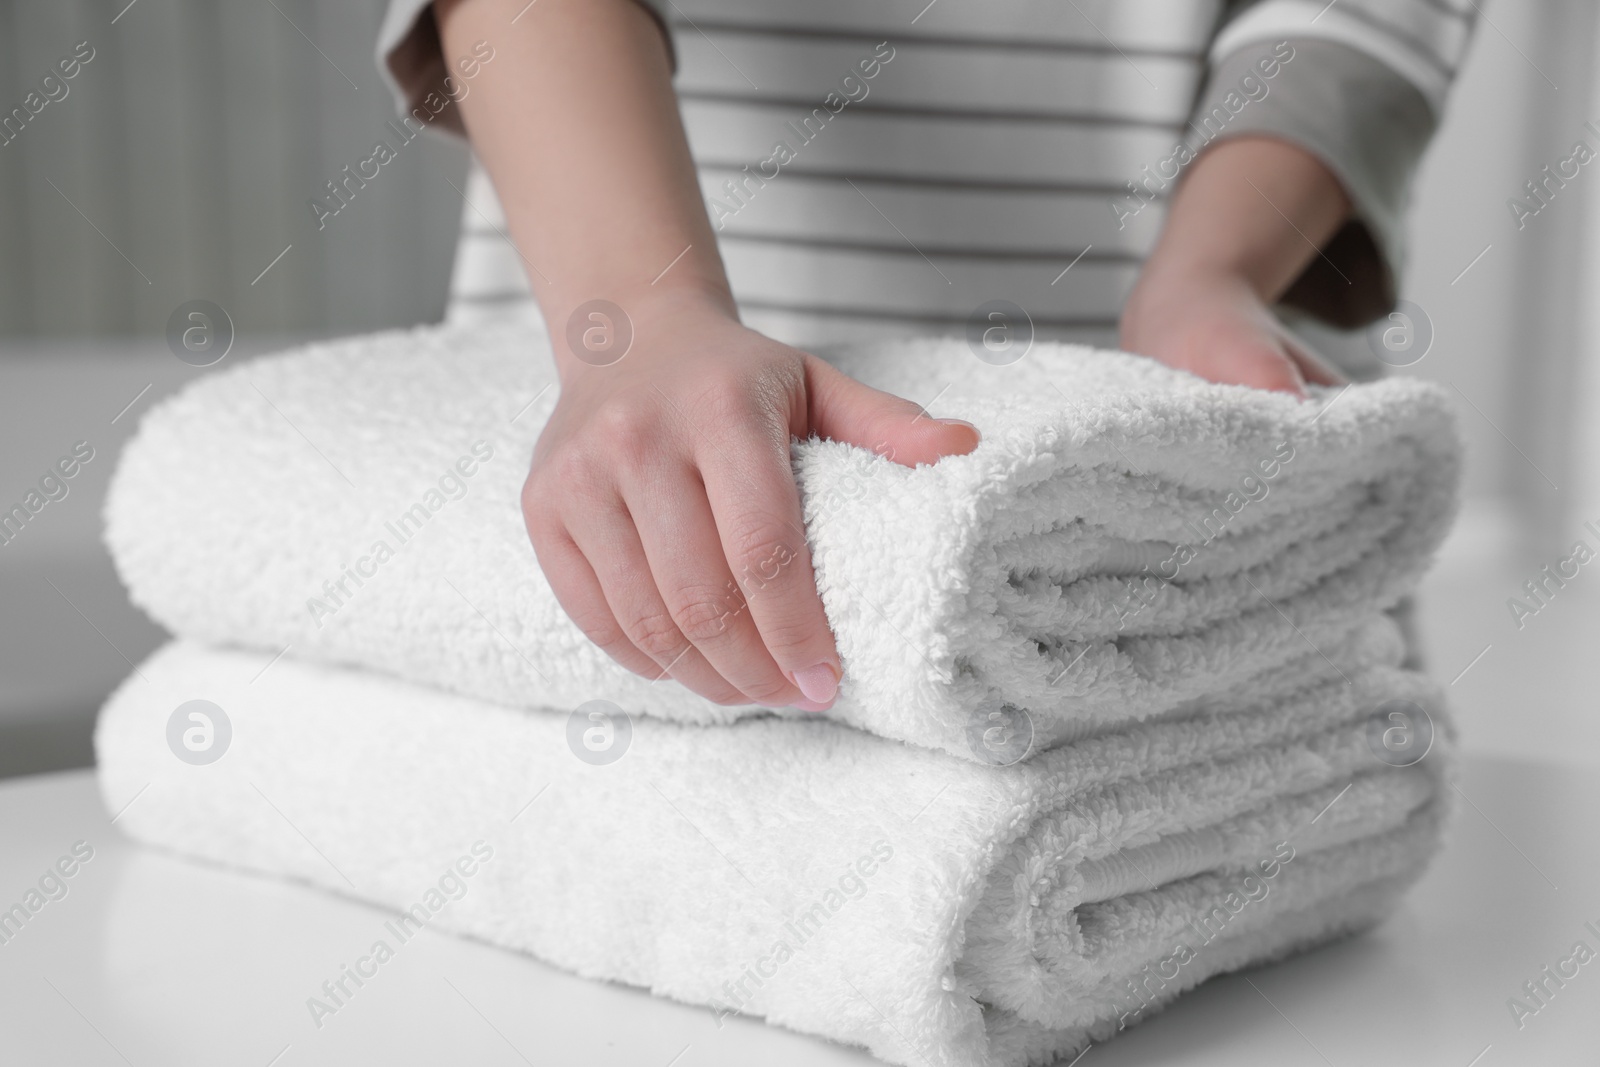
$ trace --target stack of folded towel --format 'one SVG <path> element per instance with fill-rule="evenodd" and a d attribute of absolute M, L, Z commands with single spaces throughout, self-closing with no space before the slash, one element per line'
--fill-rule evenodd
<path fill-rule="evenodd" d="M 1370 926 L 1391 909 L 1437 848 L 1447 805 L 1451 728 L 1436 685 L 1401 665 L 1405 642 L 1386 612 L 1411 589 L 1451 522 L 1460 460 L 1447 403 L 1438 390 L 1408 379 L 1327 391 L 1311 401 L 1206 383 L 1136 356 L 1043 344 L 1006 368 L 977 361 L 960 341 L 878 345 L 828 356 L 852 376 L 977 424 L 985 438 L 975 453 L 913 470 L 837 442 L 803 441 L 793 450 L 818 582 L 846 671 L 837 704 L 826 716 L 712 705 L 672 683 L 632 677 L 589 644 L 559 608 L 523 532 L 518 495 L 532 445 L 555 400 L 547 360 L 522 331 L 428 329 L 319 346 L 210 375 L 151 412 L 123 457 L 107 509 L 108 542 L 134 600 L 179 637 L 131 675 L 105 707 L 97 736 L 103 794 L 127 833 L 154 845 L 351 894 L 589 975 L 863 1046 L 894 1064 L 1039 1065 L 1108 1037 L 1202 980 Z M 460 895 L 425 894 L 453 864 Z M 338 1005 L 307 1003 L 318 1025 Z"/>

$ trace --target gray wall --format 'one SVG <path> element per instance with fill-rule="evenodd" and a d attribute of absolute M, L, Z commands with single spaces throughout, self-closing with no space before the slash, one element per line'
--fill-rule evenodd
<path fill-rule="evenodd" d="M 0 155 L 0 336 L 159 336 L 173 307 L 192 298 L 210 299 L 227 309 L 241 333 L 343 333 L 440 317 L 461 201 L 465 149 L 431 133 L 414 141 L 320 232 L 307 202 L 343 167 L 369 155 L 394 107 L 372 59 L 382 0 L 139 0 L 123 12 L 127 0 L 23 0 L 0 4 L 0 109 L 9 111 L 81 41 L 95 50 L 62 99 L 46 105 Z M 254 285 L 255 277 L 291 244 L 283 259 Z"/>
<path fill-rule="evenodd" d="M 13 503 L 75 441 L 88 440 L 97 451 L 64 500 L 51 504 L 17 541 L 0 547 L 0 775 L 88 763 L 92 713 L 111 687 L 162 639 L 161 632 L 128 604 L 99 540 L 99 504 L 121 444 L 151 402 L 205 373 L 175 360 L 163 339 L 168 317 L 178 304 L 201 297 L 227 309 L 238 337 L 223 367 L 304 337 L 333 335 L 435 320 L 442 316 L 459 217 L 466 164 L 465 147 L 430 133 L 413 141 L 320 232 L 307 202 L 345 165 L 367 156 L 395 109 L 372 60 L 382 0 L 135 0 L 22 0 L 0 3 L 0 115 L 14 107 L 82 41 L 95 51 L 60 100 L 45 105 L 0 152 L 0 498 Z"/>
<path fill-rule="evenodd" d="M 1587 257 L 1586 220 L 1600 186 L 1600 166 L 1591 165 L 1521 230 L 1507 205 L 1544 166 L 1568 157 L 1579 137 L 1600 148 L 1600 138 L 1582 128 L 1589 118 L 1600 118 L 1594 91 L 1597 4 L 1547 0 L 1484 4 L 1470 60 L 1450 102 L 1444 128 L 1424 167 L 1411 220 L 1413 254 L 1406 277 L 1405 294 L 1428 311 L 1436 330 L 1435 348 L 1413 371 L 1455 391 L 1469 450 L 1468 486 L 1477 503 L 1499 508 L 1519 552 L 1532 559 L 1570 543 L 1583 505 L 1573 491 L 1583 458 L 1574 427 L 1595 412 L 1578 410 L 1580 374 L 1592 358 L 1593 338 L 1585 335 L 1584 311 L 1592 302 L 1595 276 Z"/>

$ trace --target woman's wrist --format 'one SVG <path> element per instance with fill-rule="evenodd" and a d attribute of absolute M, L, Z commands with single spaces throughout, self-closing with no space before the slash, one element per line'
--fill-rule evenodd
<path fill-rule="evenodd" d="M 643 288 L 598 287 L 593 296 L 581 297 L 576 294 L 546 294 L 540 303 L 551 337 L 558 371 L 565 382 L 574 374 L 616 363 L 642 339 L 738 325 L 738 311 L 728 286 L 685 279 L 673 285 L 648 286 Z"/>

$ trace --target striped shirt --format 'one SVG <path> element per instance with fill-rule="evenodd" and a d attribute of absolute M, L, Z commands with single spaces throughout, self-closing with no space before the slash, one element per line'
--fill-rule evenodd
<path fill-rule="evenodd" d="M 1158 235 L 1168 191 L 1197 150 L 1218 139 L 1248 134 L 1282 137 L 1316 154 L 1344 182 L 1357 214 L 1290 290 L 1285 303 L 1347 328 L 1379 316 L 1393 304 L 1408 187 L 1472 33 L 1471 0 L 985 0 L 643 0 L 670 33 L 681 112 L 729 279 L 746 323 L 786 343 L 810 346 L 912 332 L 962 332 L 979 308 L 997 299 L 1024 309 L 1038 336 L 1115 345 L 1119 311 Z M 464 215 L 449 317 L 464 320 L 531 314 L 528 286 L 487 180 L 475 170 Z M 407 108 L 443 81 L 437 29 L 425 0 L 393 0 L 378 46 L 384 67 Z M 454 108 L 439 117 L 459 130 Z"/>

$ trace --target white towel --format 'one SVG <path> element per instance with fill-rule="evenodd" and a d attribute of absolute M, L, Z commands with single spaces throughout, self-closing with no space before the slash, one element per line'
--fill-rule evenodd
<path fill-rule="evenodd" d="M 1271 959 L 1377 922 L 1434 852 L 1448 794 L 1449 730 L 1435 685 L 1397 667 L 1401 644 L 1392 622 L 1382 619 L 1323 649 L 1343 674 L 1256 706 L 1247 701 L 1191 718 L 1164 716 L 1066 744 L 1012 767 L 987 767 L 813 719 L 758 718 L 713 729 L 636 718 L 621 758 L 600 766 L 580 758 L 568 714 L 501 707 L 364 672 L 175 642 L 141 665 L 103 711 L 96 739 L 104 801 L 134 839 L 234 866 L 289 877 L 400 910 L 347 967 L 370 980 L 419 925 L 437 925 L 533 954 L 570 970 L 863 1046 L 888 1062 L 943 1067 L 1016 1067 L 1046 1063 L 1144 1018 L 1208 975 Z M 1403 769 L 1378 759 L 1373 731 L 1393 725 L 1374 708 L 1410 700 L 1430 714 L 1436 735 L 1424 759 Z M 341 971 L 307 983 L 307 1027 L 329 1026 L 361 988 Z M 192 699 L 223 708 L 229 728 L 212 719 L 215 762 L 198 766 L 178 757 Z"/>
<path fill-rule="evenodd" d="M 976 453 L 912 471 L 857 448 L 812 439 L 793 449 L 819 586 L 846 672 L 833 717 L 879 734 L 980 759 L 968 738 L 996 715 L 1025 709 L 1036 749 L 1212 696 L 1246 697 L 1280 669 L 1328 671 L 1326 647 L 1402 596 L 1420 573 L 1452 517 L 1459 457 L 1448 405 L 1439 389 L 1408 379 L 1318 392 L 1313 401 L 1206 383 L 1143 357 L 1039 343 L 1013 366 L 989 366 L 952 339 L 872 346 L 830 357 L 854 377 L 976 423 L 986 436 Z M 532 445 L 555 400 L 547 351 L 525 332 L 429 328 L 323 345 L 209 376 L 148 414 L 120 464 L 107 508 L 108 541 L 134 601 L 180 636 L 371 668 L 504 704 L 568 707 L 602 696 L 636 713 L 698 723 L 727 722 L 761 710 L 717 707 L 668 681 L 652 683 L 628 674 L 587 641 L 560 609 L 529 547 L 517 503 Z"/>

